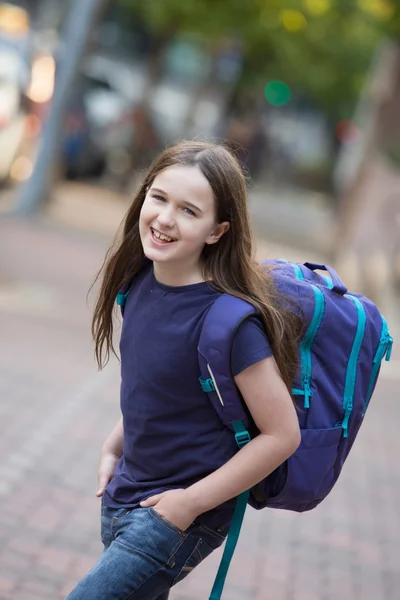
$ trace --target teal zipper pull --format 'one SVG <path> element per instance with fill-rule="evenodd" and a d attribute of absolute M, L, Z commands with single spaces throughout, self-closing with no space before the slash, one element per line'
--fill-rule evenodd
<path fill-rule="evenodd" d="M 350 395 L 346 395 L 344 396 L 343 405 L 343 409 L 346 411 L 349 407 L 350 405 L 352 408 L 352 401 L 353 403 L 352 396 Z"/>
<path fill-rule="evenodd" d="M 342 424 L 343 433 L 343 437 L 346 438 L 348 437 L 348 427 L 350 416 L 352 412 L 353 408 L 353 400 L 352 396 L 345 396 L 343 408 L 345 409 L 345 413 Z"/>
<path fill-rule="evenodd" d="M 352 405 L 349 405 L 346 410 L 345 413 L 345 415 L 342 424 L 343 433 L 343 437 L 346 438 L 348 437 L 348 428 L 349 420 L 352 410 Z"/>
<path fill-rule="evenodd" d="M 392 349 L 394 340 L 393 339 L 389 334 L 388 338 L 388 342 L 385 354 L 385 359 L 388 363 L 391 359 Z"/>
<path fill-rule="evenodd" d="M 312 395 L 312 392 L 310 386 L 310 378 L 308 374 L 304 374 L 302 380 L 303 378 L 304 394 L 304 408 L 309 410 L 310 406 L 310 399 Z"/>
<path fill-rule="evenodd" d="M 368 407 L 381 365 L 382 361 L 386 356 L 386 361 L 390 361 L 391 357 L 393 342 L 394 341 L 388 330 L 386 322 L 382 315 L 382 330 L 379 344 L 373 359 L 373 366 L 368 391 L 362 413 L 364 415 Z"/>
<path fill-rule="evenodd" d="M 293 387 L 291 391 L 293 395 L 304 395 L 304 390 L 302 389 L 294 388 Z"/>

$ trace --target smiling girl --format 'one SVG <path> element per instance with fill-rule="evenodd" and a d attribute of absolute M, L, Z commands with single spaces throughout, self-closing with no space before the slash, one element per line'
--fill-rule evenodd
<path fill-rule="evenodd" d="M 255 261 L 247 208 L 245 178 L 234 156 L 222 146 L 196 142 L 183 142 L 165 150 L 151 167 L 126 216 L 121 243 L 107 255 L 102 271 L 102 284 L 93 319 L 93 332 L 98 363 L 102 367 L 113 350 L 113 313 L 116 295 L 122 290 L 124 318 L 120 344 L 121 364 L 121 419 L 105 441 L 101 453 L 98 496 L 102 498 L 102 540 L 106 549 L 96 565 L 71 593 L 68 600 L 167 600 L 170 588 L 185 576 L 224 541 L 229 529 L 237 497 L 269 475 L 295 451 L 300 441 L 299 424 L 289 390 L 297 368 L 297 344 L 302 324 L 281 299 L 270 278 Z M 260 317 L 251 316 L 238 327 L 232 343 L 231 372 L 259 434 L 239 452 L 231 431 L 223 425 L 199 383 L 198 344 L 206 313 L 223 292 L 238 296 L 256 307 Z"/>

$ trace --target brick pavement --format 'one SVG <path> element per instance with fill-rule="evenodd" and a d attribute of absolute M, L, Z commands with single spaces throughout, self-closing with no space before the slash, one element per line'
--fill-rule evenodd
<path fill-rule="evenodd" d="M 0 222 L 0 394 L 1 434 L 0 491 L 0 600 L 61 600 L 93 563 L 101 551 L 98 532 L 99 502 L 95 497 L 98 453 L 102 441 L 118 418 L 118 367 L 115 362 L 99 375 L 96 371 L 89 338 L 90 309 L 85 300 L 86 291 L 99 264 L 107 242 L 106 238 L 41 223 L 24 223 L 4 217 Z M 398 397 L 399 363 L 394 362 L 380 382 L 363 429 L 337 486 L 325 503 L 310 514 L 298 515 L 277 511 L 247 512 L 244 527 L 232 565 L 224 595 L 225 600 L 393 600 L 400 598 L 400 478 L 398 466 L 399 440 L 397 429 L 400 413 Z M 221 552 L 217 552 L 174 589 L 171 600 L 204 600 L 208 597 Z"/>

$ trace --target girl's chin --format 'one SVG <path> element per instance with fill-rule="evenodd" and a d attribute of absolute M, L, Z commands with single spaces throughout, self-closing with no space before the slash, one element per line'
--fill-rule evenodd
<path fill-rule="evenodd" d="M 146 258 L 154 262 L 162 262 L 167 261 L 171 258 L 170 257 L 166 255 L 163 248 L 159 249 L 145 245 L 143 248 L 144 254 Z"/>

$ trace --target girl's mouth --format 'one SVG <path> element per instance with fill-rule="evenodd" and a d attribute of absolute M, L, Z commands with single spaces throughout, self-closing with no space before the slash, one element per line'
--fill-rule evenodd
<path fill-rule="evenodd" d="M 150 227 L 151 235 L 152 233 L 152 238 L 156 243 L 161 244 L 168 244 L 172 243 L 176 241 L 176 239 L 170 237 L 154 229 L 154 228 Z"/>

